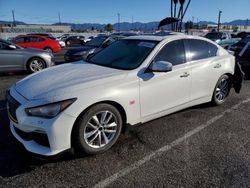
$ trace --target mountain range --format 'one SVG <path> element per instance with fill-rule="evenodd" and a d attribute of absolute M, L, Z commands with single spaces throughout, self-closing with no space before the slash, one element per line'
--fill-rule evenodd
<path fill-rule="evenodd" d="M 133 29 L 144 30 L 152 30 L 156 29 L 159 23 L 160 22 L 154 21 L 156 22 L 150 22 L 146 23 L 136 22 L 135 23 L 123 22 L 119 24 L 117 23 L 113 24 L 113 28 L 117 30 L 120 26 L 120 30 L 129 30 Z M 85 23 L 81 24 L 69 23 L 60 23 L 61 25 L 70 25 L 73 30 L 77 30 L 92 29 L 103 30 L 105 26 L 105 24 L 93 23 Z M 250 26 L 250 21 L 247 20 L 249 19 L 243 20 L 237 19 L 239 20 L 234 20 L 230 22 L 221 23 L 224 25 L 246 25 Z M 200 25 L 215 24 L 217 24 L 217 23 L 209 21 L 201 21 L 197 23 Z M 0 21 L 0 24 L 10 24 L 13 22 L 9 21 Z M 19 25 L 25 25 L 26 23 L 20 21 L 16 21 L 16 24 Z M 54 23 L 54 24 L 51 25 L 59 25 L 59 23 Z M 165 29 L 169 29 L 169 27 L 165 27 Z"/>

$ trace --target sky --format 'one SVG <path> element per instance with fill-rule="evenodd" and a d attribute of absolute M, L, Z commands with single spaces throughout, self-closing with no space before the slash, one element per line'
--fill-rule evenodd
<path fill-rule="evenodd" d="M 112 24 L 118 22 L 118 12 L 120 15 L 121 22 L 144 22 L 158 21 L 170 15 L 170 0 L 59 0 L 0 0 L 0 20 L 11 21 L 12 17 L 11 11 L 14 10 L 16 20 L 36 24 L 49 24 L 58 22 L 59 18 L 58 14 L 60 13 L 61 22 L 76 23 L 100 23 L 105 24 L 110 23 Z M 250 6 L 250 0 L 191 0 L 190 6 L 184 20 L 203 21 L 212 21 L 217 22 L 219 9 L 222 11 L 222 15 L 221 22 L 227 22 L 238 19 L 250 19 L 250 14 L 249 10 Z"/>

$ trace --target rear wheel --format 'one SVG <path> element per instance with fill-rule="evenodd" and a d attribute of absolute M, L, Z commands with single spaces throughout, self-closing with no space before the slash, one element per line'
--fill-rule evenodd
<path fill-rule="evenodd" d="M 31 59 L 30 59 L 27 64 L 27 67 L 28 71 L 32 73 L 40 71 L 44 69 L 45 67 L 46 69 L 46 64 L 44 60 L 40 58 L 36 57 Z"/>
<path fill-rule="evenodd" d="M 122 126 L 122 118 L 118 110 L 114 106 L 107 104 L 99 104 L 92 107 L 83 114 L 79 122 L 73 131 L 72 138 L 73 143 L 75 148 L 79 151 L 90 154 L 98 154 L 103 152 L 107 150 L 114 145 L 118 138 L 121 132 Z"/>
<path fill-rule="evenodd" d="M 229 76 L 227 75 L 223 75 L 218 81 L 214 90 L 213 96 L 212 99 L 212 103 L 216 105 L 220 105 L 225 102 L 229 94 L 231 86 L 231 82 Z"/>

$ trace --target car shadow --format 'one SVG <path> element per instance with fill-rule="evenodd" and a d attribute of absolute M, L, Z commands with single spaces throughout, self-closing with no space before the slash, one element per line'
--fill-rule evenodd
<path fill-rule="evenodd" d="M 243 72 L 245 73 L 245 80 L 250 80 L 250 67 L 246 67 L 248 68 L 243 68 Z"/>
<path fill-rule="evenodd" d="M 7 72 L 0 72 L 0 77 L 1 77 L 5 76 L 3 77 L 8 76 L 17 76 L 21 75 L 19 76 L 26 75 L 29 73 L 26 71 L 9 71 Z"/>

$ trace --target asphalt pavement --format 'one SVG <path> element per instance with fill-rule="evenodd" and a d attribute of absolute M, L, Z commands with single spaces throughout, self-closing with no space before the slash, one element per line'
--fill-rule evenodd
<path fill-rule="evenodd" d="M 246 80 L 239 95 L 232 90 L 226 103 L 221 106 L 217 107 L 206 104 L 201 105 L 181 111 L 138 126 L 130 126 L 126 132 L 122 134 L 117 143 L 108 151 L 100 155 L 92 156 L 78 156 L 67 154 L 57 159 L 40 159 L 26 151 L 21 144 L 16 141 L 9 131 L 9 121 L 7 117 L 4 101 L 4 93 L 13 83 L 28 75 L 24 72 L 7 75 L 0 75 L 0 187 L 121 187 L 240 187 L 250 187 L 250 97 L 249 93 L 250 89 L 250 81 Z"/>

